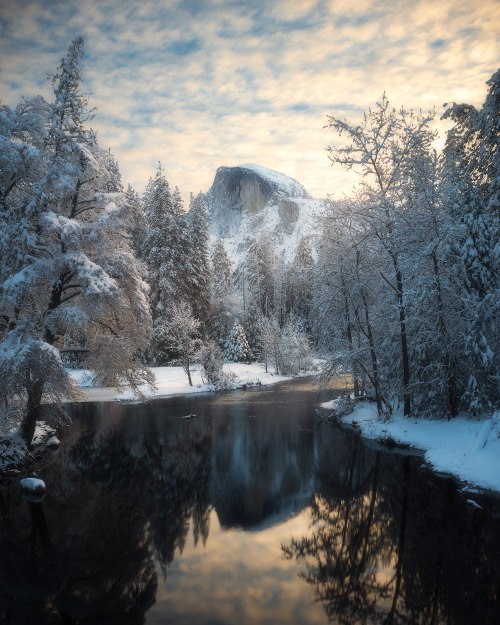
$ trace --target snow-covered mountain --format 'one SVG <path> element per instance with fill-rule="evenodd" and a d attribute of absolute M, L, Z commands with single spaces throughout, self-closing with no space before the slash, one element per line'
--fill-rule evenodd
<path fill-rule="evenodd" d="M 283 252 L 286 261 L 292 261 L 296 247 L 301 238 L 310 235 L 314 228 L 314 215 L 319 213 L 324 207 L 324 201 L 313 199 L 303 186 L 295 180 L 279 172 L 254 164 L 246 164 L 234 167 L 219 167 L 212 186 L 205 196 L 208 209 L 210 234 L 214 238 L 218 236 L 223 237 L 226 248 L 237 268 L 252 238 L 257 237 L 267 231 L 274 239 L 277 253 Z"/>

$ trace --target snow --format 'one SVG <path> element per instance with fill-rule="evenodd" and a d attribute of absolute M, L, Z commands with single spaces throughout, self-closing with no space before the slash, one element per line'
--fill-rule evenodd
<path fill-rule="evenodd" d="M 76 383 L 80 388 L 88 388 L 92 387 L 96 376 L 89 371 L 85 370 L 67 369 L 67 371 Z"/>
<path fill-rule="evenodd" d="M 264 179 L 279 187 L 279 191 L 291 197 L 311 197 L 302 185 L 296 180 L 281 173 L 256 164 L 247 163 L 239 166 L 242 169 L 246 169 L 252 171 Z"/>
<path fill-rule="evenodd" d="M 60 441 L 56 436 L 52 436 L 48 441 L 47 439 L 46 445 L 48 448 L 52 448 L 59 447 L 60 445 Z"/>
<path fill-rule="evenodd" d="M 299 208 L 298 218 L 294 225 L 293 233 L 289 234 L 281 231 L 282 221 L 280 216 L 279 203 L 271 199 L 260 212 L 253 214 L 241 214 L 237 229 L 230 237 L 224 239 L 224 244 L 236 270 L 244 263 L 249 244 L 253 238 L 262 236 L 263 233 L 269 233 L 272 237 L 276 256 L 283 259 L 287 263 L 292 263 L 299 241 L 303 238 L 313 237 L 316 231 L 315 219 L 324 209 L 324 201 L 305 198 L 292 198 L 292 202 Z M 212 249 L 218 236 L 215 232 L 216 224 L 211 224 L 212 232 L 210 238 L 210 245 Z"/>
<path fill-rule="evenodd" d="M 155 374 L 156 382 L 156 389 L 152 391 L 146 386 L 140 388 L 145 396 L 152 398 L 212 392 L 214 387 L 209 384 L 204 384 L 198 367 L 194 366 L 191 370 L 193 386 L 190 386 L 186 374 L 181 366 L 169 366 L 165 367 L 152 367 L 151 371 Z M 262 385 L 263 386 L 289 380 L 291 376 L 276 375 L 270 371 L 266 374 L 264 365 L 257 363 L 247 364 L 239 363 L 225 363 L 222 371 L 229 377 L 231 384 L 234 388 L 240 388 L 244 386 Z M 91 374 L 87 371 L 67 370 L 71 376 L 82 389 L 86 389 L 90 386 Z M 112 392 L 107 399 L 121 401 L 136 399 L 131 389 L 125 389 L 119 393 Z M 88 399 L 92 401 L 93 389 L 89 389 Z M 304 375 L 311 373 L 306 371 Z"/>
<path fill-rule="evenodd" d="M 35 478 L 26 478 L 21 480 L 20 481 L 20 485 L 23 490 L 32 492 L 37 493 L 43 492 L 46 490 L 46 486 L 43 480 Z"/>
<path fill-rule="evenodd" d="M 2 434 L 0 438 L 0 474 L 3 472 L 16 467 L 21 464 L 26 457 L 28 453 L 25 442 L 14 427 L 11 431 Z"/>
<path fill-rule="evenodd" d="M 53 428 L 44 421 L 37 421 L 32 441 L 32 445 L 36 447 L 41 445 L 49 438 L 55 437 L 55 432 Z"/>
<path fill-rule="evenodd" d="M 437 471 L 453 475 L 463 481 L 480 488 L 500 491 L 500 411 L 487 419 L 475 420 L 462 415 L 450 421 L 405 418 L 400 411 L 395 412 L 388 421 L 380 421 L 373 404 L 362 403 L 355 407 L 354 412 L 341 418 L 343 423 L 359 426 L 363 436 L 370 439 L 391 438 L 395 441 L 424 451 L 426 461 Z M 321 408 L 330 409 L 334 407 L 334 402 L 321 403 Z"/>

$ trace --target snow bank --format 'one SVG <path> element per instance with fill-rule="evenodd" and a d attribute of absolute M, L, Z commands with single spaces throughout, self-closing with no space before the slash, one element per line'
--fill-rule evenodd
<path fill-rule="evenodd" d="M 458 417 L 449 421 L 444 420 L 410 419 L 403 417 L 401 412 L 394 413 L 388 422 L 383 422 L 378 418 L 375 407 L 371 404 L 361 403 L 355 408 L 354 412 L 341 418 L 343 423 L 359 426 L 363 436 L 370 439 L 391 438 L 395 441 L 425 451 L 425 459 L 437 471 L 451 474 L 477 487 L 500 491 L 500 412 L 495 413 L 490 419 L 474 420 L 464 416 Z M 332 402 L 321 404 L 322 408 L 330 409 L 334 407 Z"/>
<path fill-rule="evenodd" d="M 80 388 L 92 388 L 93 384 L 95 377 L 96 376 L 89 371 L 85 370 L 67 369 L 67 371 Z"/>
<path fill-rule="evenodd" d="M 184 395 L 196 393 L 205 393 L 213 391 L 213 385 L 204 384 L 199 369 L 195 366 L 191 371 L 193 386 L 189 386 L 187 375 L 180 366 L 169 366 L 167 367 L 152 367 L 151 369 L 155 375 L 157 388 L 152 392 L 147 386 L 141 387 L 141 391 L 149 398 L 156 398 L 177 395 Z M 263 386 L 289 380 L 290 376 L 277 375 L 270 372 L 266 373 L 263 365 L 259 363 L 246 364 L 240 363 L 225 363 L 223 369 L 224 373 L 229 377 L 231 384 L 234 388 L 240 388 L 244 386 L 262 385 Z M 69 370 L 70 374 L 80 387 L 86 391 L 91 384 L 91 377 L 88 371 L 81 371 Z M 133 392 L 128 388 L 119 393 L 114 392 L 107 399 L 121 401 L 135 399 Z M 88 397 L 92 400 L 92 390 L 89 388 Z M 305 376 L 311 372 L 305 372 Z"/>

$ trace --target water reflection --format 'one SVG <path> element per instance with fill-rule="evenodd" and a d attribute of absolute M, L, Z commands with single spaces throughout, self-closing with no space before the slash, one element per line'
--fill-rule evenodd
<path fill-rule="evenodd" d="M 327 471 L 323 465 L 317 473 L 316 492 L 311 506 L 313 531 L 282 545 L 284 557 L 300 563 L 300 575 L 313 589 L 316 599 L 321 602 L 329 620 L 340 623 L 430 623 L 498 623 L 500 615 L 499 597 L 500 581 L 500 542 L 498 518 L 498 501 L 489 502 L 495 522 L 484 511 L 468 508 L 465 497 L 457 492 L 452 480 L 441 480 L 420 470 L 420 462 L 414 458 L 370 450 L 356 438 L 351 438 L 349 452 L 344 463 L 329 463 Z"/>
<path fill-rule="evenodd" d="M 358 437 L 319 423 L 314 415 L 315 393 L 300 382 L 289 387 L 205 397 L 167 400 L 144 406 L 82 405 L 75 408 L 74 422 L 57 456 L 47 457 L 39 470 L 48 488 L 43 503 L 26 504 L 15 484 L 0 489 L 0 623 L 298 623 L 489 623 L 498 622 L 499 526 L 492 514 L 500 509 L 494 501 L 485 499 L 487 511 L 470 509 L 450 481 L 444 483 L 418 467 L 422 462 L 366 448 Z M 187 421 L 181 417 L 193 413 L 197 418 Z"/>

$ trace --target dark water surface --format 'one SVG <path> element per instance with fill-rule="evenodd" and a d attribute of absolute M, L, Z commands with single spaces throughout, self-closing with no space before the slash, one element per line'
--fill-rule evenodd
<path fill-rule="evenodd" d="M 17 482 L 0 488 L 0 622 L 24 625 L 48 623 L 179 624 L 269 624 L 350 623 L 500 624 L 500 503 L 497 498 L 459 493 L 453 481 L 436 477 L 423 466 L 421 458 L 386 452 L 365 445 L 356 433 L 336 429 L 329 421 L 320 422 L 314 406 L 336 395 L 336 389 L 319 393 L 303 380 L 263 389 L 155 401 L 148 405 L 81 404 L 72 408 L 73 425 L 67 430 L 59 453 L 45 457 L 38 470 L 49 491 L 43 503 L 31 504 L 22 499 Z M 190 421 L 182 418 L 191 412 L 197 416 Z M 473 498 L 483 509 L 466 501 Z"/>

